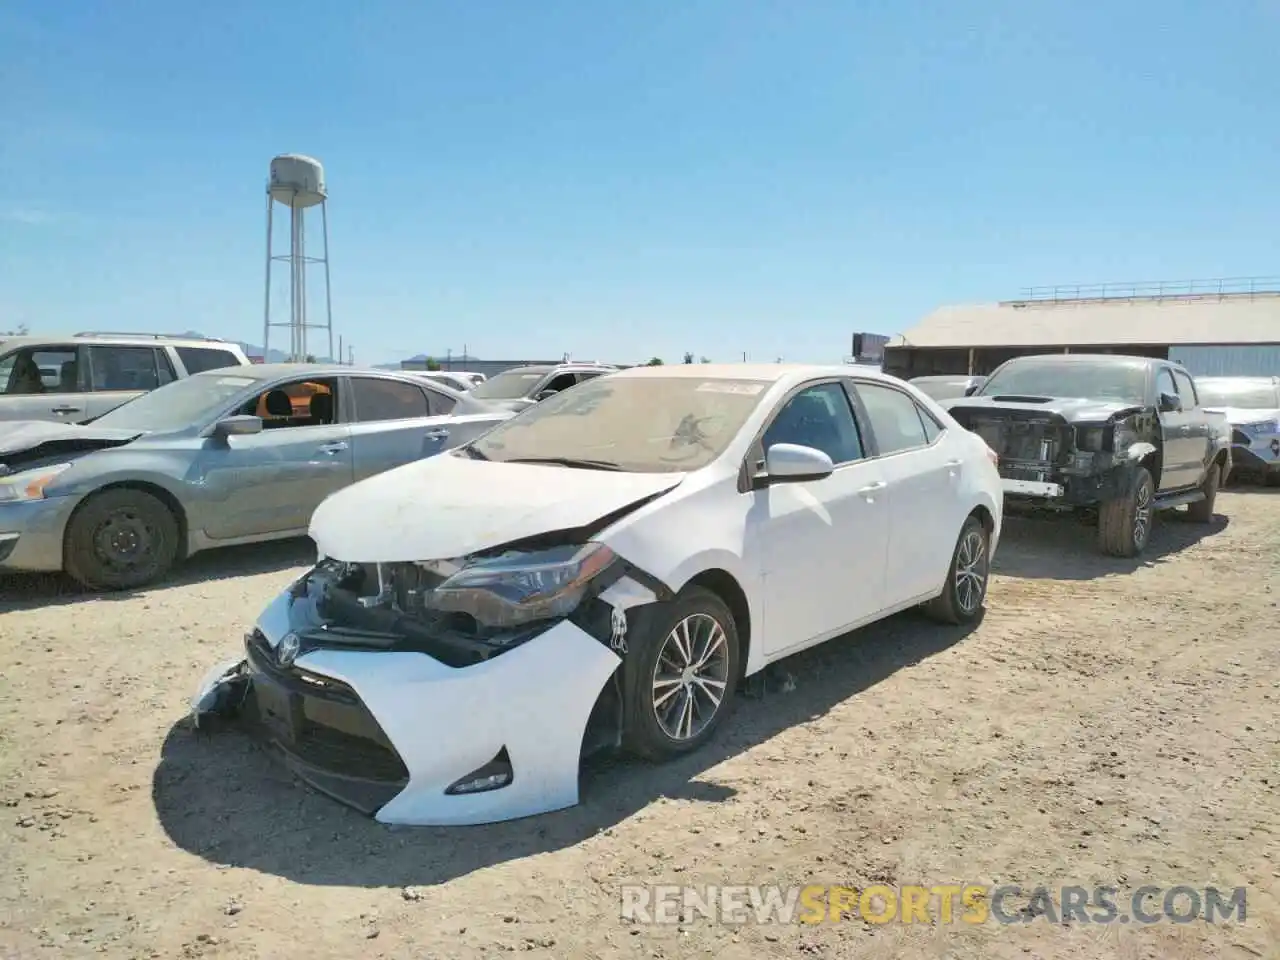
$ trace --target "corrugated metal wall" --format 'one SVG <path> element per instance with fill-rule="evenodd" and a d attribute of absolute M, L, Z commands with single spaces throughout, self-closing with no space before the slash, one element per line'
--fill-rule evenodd
<path fill-rule="evenodd" d="M 1169 351 L 1169 359 L 1183 364 L 1194 376 L 1267 376 L 1280 375 L 1280 345 L 1258 345 L 1251 346 L 1172 346 Z"/>

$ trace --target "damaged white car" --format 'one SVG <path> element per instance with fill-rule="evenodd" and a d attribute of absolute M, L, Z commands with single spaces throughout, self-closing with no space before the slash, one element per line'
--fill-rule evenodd
<path fill-rule="evenodd" d="M 580 760 L 597 750 L 620 747 L 653 760 L 680 755 L 706 742 L 727 717 L 737 685 L 775 660 L 920 603 L 941 620 L 961 624 L 979 617 L 1001 525 L 1002 491 L 990 449 L 923 393 L 893 378 L 860 368 L 744 365 L 632 368 L 579 384 L 514 417 L 458 450 L 389 471 L 333 495 L 319 506 L 310 525 L 320 562 L 269 605 L 246 637 L 246 656 L 213 669 L 194 699 L 196 725 L 238 713 L 278 747 L 293 770 L 311 785 L 387 823 L 431 825 L 493 823 L 577 804 Z"/>

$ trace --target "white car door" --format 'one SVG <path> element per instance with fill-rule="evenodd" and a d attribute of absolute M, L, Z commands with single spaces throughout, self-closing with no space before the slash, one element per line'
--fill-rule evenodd
<path fill-rule="evenodd" d="M 843 632 L 850 625 L 872 619 L 881 608 L 889 522 L 881 463 L 866 457 L 847 391 L 838 379 L 804 385 L 782 402 L 752 454 L 752 464 L 760 471 L 767 447 L 780 442 L 813 447 L 828 454 L 837 467 L 830 476 L 813 481 L 767 483 L 752 490 L 753 503 L 749 512 L 747 548 L 762 571 L 763 603 L 762 651 L 769 660 Z"/>
<path fill-rule="evenodd" d="M 959 490 L 964 461 L 957 444 L 950 444 L 947 431 L 905 391 L 883 382 L 858 380 L 853 387 L 859 411 L 868 426 L 875 455 L 886 483 L 890 522 L 885 579 L 885 606 L 895 606 L 938 593 L 944 582 L 961 524 Z"/>

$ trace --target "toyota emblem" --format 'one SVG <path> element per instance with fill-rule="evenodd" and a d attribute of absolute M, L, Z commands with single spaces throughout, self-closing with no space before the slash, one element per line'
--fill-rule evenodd
<path fill-rule="evenodd" d="M 276 655 L 278 665 L 282 668 L 288 668 L 293 664 L 299 652 L 300 644 L 298 636 L 292 632 L 284 634 L 277 648 Z"/>

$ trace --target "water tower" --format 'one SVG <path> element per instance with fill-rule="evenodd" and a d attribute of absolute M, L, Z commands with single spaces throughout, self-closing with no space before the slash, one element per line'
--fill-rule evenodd
<path fill-rule="evenodd" d="M 309 353 L 307 333 L 312 329 L 323 330 L 327 338 L 327 357 L 334 358 L 331 312 L 326 199 L 327 194 L 322 165 L 316 159 L 296 154 L 286 154 L 272 158 L 267 193 L 267 234 L 266 297 L 263 345 L 264 359 L 268 359 L 271 346 L 270 331 L 275 327 L 289 327 L 290 341 L 287 353 L 291 361 L 303 361 Z M 271 314 L 271 288 L 272 264 L 277 261 L 288 262 L 290 282 L 290 314 L 288 320 L 273 320 Z M 322 322 L 310 320 L 307 302 L 307 271 L 311 264 L 323 264 L 324 314 Z M 273 213 L 276 202 L 289 208 L 290 241 L 287 254 L 273 253 Z M 308 256 L 306 250 L 306 210 L 319 207 L 323 248 L 322 256 Z"/>

